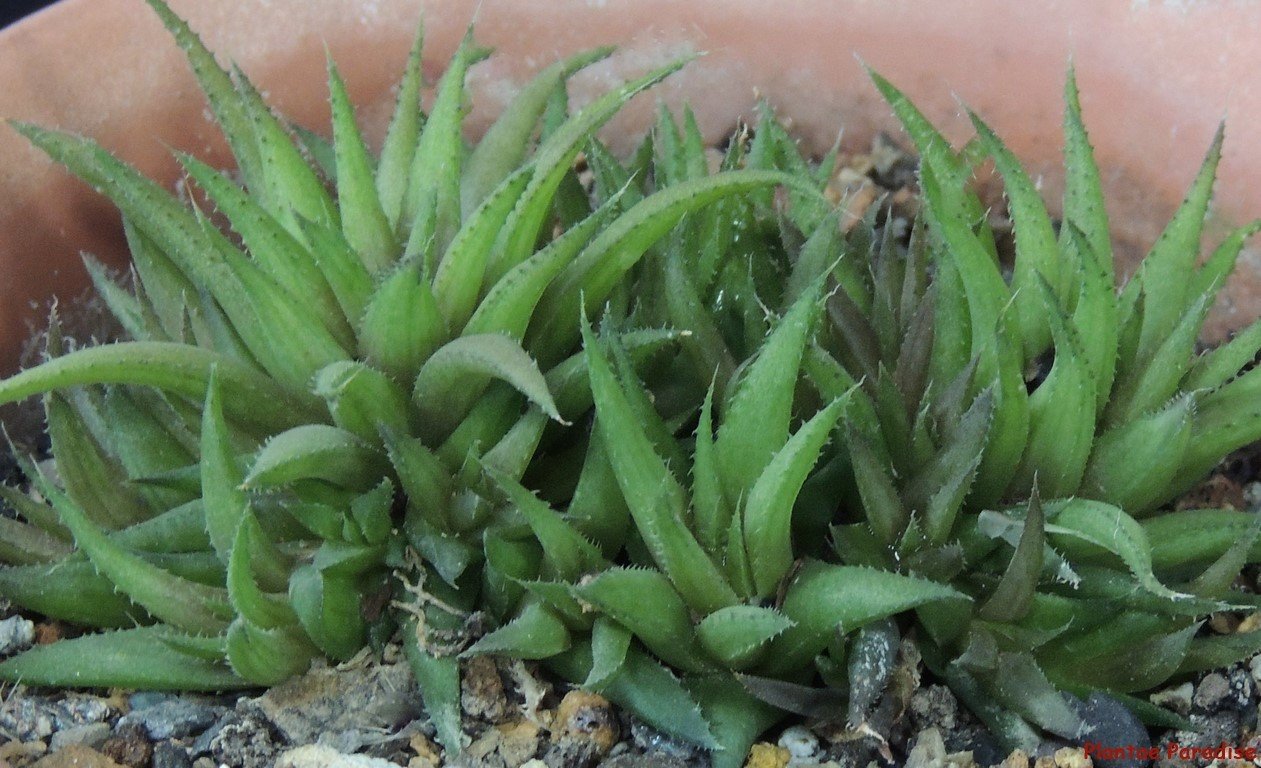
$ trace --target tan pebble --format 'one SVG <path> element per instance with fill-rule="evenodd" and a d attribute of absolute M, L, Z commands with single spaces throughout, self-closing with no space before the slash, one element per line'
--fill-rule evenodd
<path fill-rule="evenodd" d="M 1029 757 L 1024 751 L 1017 749 L 1008 755 L 1000 765 L 999 768 L 1029 768 Z"/>
<path fill-rule="evenodd" d="M 757 743 L 752 746 L 744 768 L 786 768 L 792 754 L 785 748 L 768 743 Z"/>
<path fill-rule="evenodd" d="M 1054 757 L 1045 756 L 1037 758 L 1034 763 L 1034 768 L 1056 768 L 1056 763 Z"/>
<path fill-rule="evenodd" d="M 543 760 L 535 758 L 537 759 L 532 759 L 520 766 L 520 768 L 549 768 Z"/>
<path fill-rule="evenodd" d="M 409 747 L 416 755 L 409 760 L 408 768 L 437 768 L 441 763 L 441 751 L 423 734 L 418 733 L 412 735 L 409 741 Z"/>
<path fill-rule="evenodd" d="M 52 754 L 42 758 L 33 764 L 31 768 L 121 768 L 120 764 L 103 754 L 83 745 L 77 744 L 72 744 Z"/>
<path fill-rule="evenodd" d="M 517 768 L 531 759 L 538 750 L 541 729 L 539 725 L 529 720 L 524 720 L 514 723 L 504 724 L 497 727 L 501 734 L 500 742 L 498 746 L 498 754 L 509 768 Z"/>
<path fill-rule="evenodd" d="M 1242 620 L 1236 630 L 1240 634 L 1253 632 L 1261 628 L 1261 612 L 1250 614 Z"/>
<path fill-rule="evenodd" d="M 465 749 L 465 753 L 475 760 L 481 760 L 497 750 L 502 740 L 502 733 L 496 729 L 492 729 L 487 731 L 479 738 L 474 741 Z"/>
<path fill-rule="evenodd" d="M 574 690 L 566 694 L 556 711 L 553 730 L 553 741 L 565 738 L 593 742 L 601 754 L 608 752 L 617 743 L 619 730 L 617 718 L 609 701 L 603 697 L 596 694 L 580 690 Z"/>
<path fill-rule="evenodd" d="M 1085 755 L 1083 749 L 1076 747 L 1065 747 L 1058 750 L 1054 753 L 1054 761 L 1056 768 L 1093 768 L 1093 761 Z"/>

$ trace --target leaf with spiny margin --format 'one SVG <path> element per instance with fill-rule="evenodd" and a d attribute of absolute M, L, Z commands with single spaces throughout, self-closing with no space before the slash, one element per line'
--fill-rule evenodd
<path fill-rule="evenodd" d="M 472 408 L 455 429 L 440 445 L 436 453 L 449 466 L 461 467 L 471 456 L 483 451 L 482 447 L 496 442 L 506 434 L 518 420 L 521 409 L 526 403 L 525 398 L 509 384 L 501 381 L 492 381 L 482 396 L 476 399 Z"/>
<path fill-rule="evenodd" d="M 780 184 L 791 186 L 800 184 L 799 180 L 778 171 L 726 171 L 706 178 L 683 182 L 648 196 L 613 221 L 599 233 L 549 287 L 540 304 L 539 315 L 527 336 L 533 349 L 538 349 L 543 360 L 549 359 L 568 347 L 577 337 L 572 320 L 582 306 L 592 314 L 604 302 L 615 287 L 650 247 L 669 232 L 687 214 L 724 198 L 748 192 L 759 187 Z"/>
<path fill-rule="evenodd" d="M 575 353 L 548 371 L 545 377 L 562 414 L 572 414 L 576 419 L 593 406 L 592 394 L 585 349 Z M 637 370 L 650 363 L 654 356 L 680 337 L 680 332 L 669 329 L 646 328 L 623 332 L 620 337 L 622 345 L 630 354 Z"/>
<path fill-rule="evenodd" d="M 567 59 L 555 63 L 542 70 L 520 89 L 515 97 L 486 132 L 465 162 L 461 180 L 461 209 L 465 218 L 524 160 L 533 134 L 553 92 L 570 75 L 610 55 L 614 49 L 610 47 L 602 47 L 579 53 Z"/>
<path fill-rule="evenodd" d="M 713 400 L 717 381 L 711 381 L 701 408 L 696 434 L 692 466 L 692 508 L 693 527 L 700 542 L 712 557 L 720 557 L 725 544 L 726 533 L 730 525 L 731 511 L 723 495 L 721 479 L 714 452 L 713 413 Z"/>
<path fill-rule="evenodd" d="M 975 678 L 959 664 L 947 664 L 942 674 L 950 688 L 985 724 L 997 737 L 1005 749 L 1034 751 L 1042 741 L 1036 731 L 1018 715 L 994 701 L 993 696 L 984 690 Z"/>
<path fill-rule="evenodd" d="M 1174 674 L 1179 677 L 1200 672 L 1224 668 L 1254 656 L 1261 651 L 1261 631 L 1254 631 L 1223 635 L 1212 635 L 1204 637 L 1193 637 L 1190 641 L 1186 653 Z"/>
<path fill-rule="evenodd" d="M 1261 435 L 1261 411 L 1257 406 L 1261 389 L 1261 369 L 1251 368 L 1226 384 L 1209 393 L 1196 393 L 1199 397 L 1193 419 L 1192 438 L 1173 481 L 1162 495 L 1162 499 L 1171 498 L 1190 488 L 1231 452 L 1257 440 Z"/>
<path fill-rule="evenodd" d="M 523 338 L 535 308 L 548 286 L 617 212 L 623 191 L 618 191 L 585 219 L 571 227 L 539 251 L 504 274 L 487 292 L 461 334 L 501 333 L 515 339 Z"/>
<path fill-rule="evenodd" d="M 781 580 L 790 571 L 794 558 L 792 535 L 792 512 L 800 490 L 848 402 L 846 397 L 833 401 L 813 416 L 776 452 L 750 489 L 743 510 L 743 527 L 745 543 L 758 597 L 765 597 L 773 593 Z"/>
<path fill-rule="evenodd" d="M 1064 153 L 1065 187 L 1063 202 L 1064 221 L 1069 222 L 1080 229 L 1089 244 L 1093 269 L 1106 275 L 1110 291 L 1114 283 L 1113 262 L 1109 223 L 1104 201 L 1098 166 L 1083 122 L 1074 67 L 1070 66 L 1064 88 L 1065 111 L 1063 120 L 1065 143 Z"/>
<path fill-rule="evenodd" d="M 289 301 L 301 300 L 312 308 L 311 317 L 318 320 L 342 347 L 353 347 L 353 333 L 332 290 L 305 245 L 299 240 L 301 228 L 296 235 L 286 228 L 243 190 L 219 172 L 190 155 L 178 154 L 177 158 L 186 172 L 206 193 L 244 243 L 254 261 L 274 282 Z"/>
<path fill-rule="evenodd" d="M 58 473 L 69 498 L 96 523 L 110 530 L 122 528 L 150 517 L 152 513 L 142 496 L 122 480 L 126 474 L 123 466 L 98 443 L 64 395 L 55 391 L 48 394 L 44 400 L 47 429 L 57 460 Z"/>
<path fill-rule="evenodd" d="M 423 280 L 420 260 L 412 258 L 399 263 L 375 288 L 358 323 L 359 353 L 370 363 L 402 381 L 411 381 L 431 354 L 448 338 L 448 331 L 430 285 Z"/>
<path fill-rule="evenodd" d="M 215 551 L 222 562 L 227 563 L 243 517 L 248 507 L 248 499 L 241 487 L 244 477 L 244 472 L 233 450 L 223 412 L 223 399 L 217 367 L 212 369 L 206 389 L 202 418 L 199 470 L 201 496 L 206 528 Z"/>
<path fill-rule="evenodd" d="M 364 314 L 374 290 L 372 277 L 356 252 L 338 229 L 305 220 L 299 220 L 302 234 L 309 246 L 310 255 L 333 294 L 344 318 L 352 325 L 358 324 Z"/>
<path fill-rule="evenodd" d="M 1250 554 L 1261 533 L 1261 516 L 1254 516 L 1246 532 L 1232 543 L 1224 553 L 1185 587 L 1187 591 L 1196 596 L 1213 599 L 1223 599 L 1249 561 Z"/>
<path fill-rule="evenodd" d="M 297 219 L 302 218 L 328 225 L 340 224 L 336 206 L 323 182 L 301 154 L 284 124 L 276 117 L 259 92 L 240 69 L 234 66 L 232 72 L 235 88 L 247 119 L 251 122 L 258 149 L 263 180 L 268 189 L 263 205 L 278 219 L 285 223 L 292 233 L 298 235 Z"/>
<path fill-rule="evenodd" d="M 314 565 L 306 565 L 294 570 L 289 583 L 289 602 L 307 635 L 324 654 L 339 660 L 348 660 L 364 646 L 366 627 L 360 611 L 361 594 L 355 578 L 324 573 Z"/>
<path fill-rule="evenodd" d="M 1159 583 L 1152 571 L 1151 546 L 1143 527 L 1122 509 L 1111 504 L 1085 499 L 1075 499 L 1060 507 L 1047 524 L 1046 530 L 1057 547 L 1072 555 L 1074 539 L 1103 548 L 1119 557 L 1143 587 L 1153 594 L 1173 600 L 1188 597 Z"/>
<path fill-rule="evenodd" d="M 1092 376 L 1096 398 L 1095 412 L 1097 417 L 1102 415 L 1111 394 L 1116 371 L 1118 352 L 1118 315 L 1117 300 L 1110 263 L 1106 268 L 1100 264 L 1101 257 L 1094 251 L 1090 236 L 1084 233 L 1071 221 L 1064 221 L 1061 234 L 1065 257 L 1071 262 L 1067 269 L 1075 269 L 1075 274 L 1066 274 L 1066 281 L 1071 281 L 1079 286 L 1070 326 L 1075 333 L 1078 345 Z"/>
<path fill-rule="evenodd" d="M 95 567 L 133 601 L 142 606 L 155 617 L 178 628 L 194 633 L 219 632 L 227 626 L 231 613 L 225 590 L 193 582 L 173 575 L 114 543 L 61 491 L 41 477 L 33 478 L 42 495 L 49 500 L 73 535 L 78 548 L 84 552 Z"/>
<path fill-rule="evenodd" d="M 753 697 L 736 678 L 727 674 L 701 676 L 690 676 L 683 681 L 695 698 L 718 746 L 711 758 L 712 768 L 738 768 L 746 764 L 746 758 L 754 742 L 768 729 L 782 719 L 783 713 Z"/>
<path fill-rule="evenodd" d="M 534 458 L 545 429 L 549 421 L 547 415 L 537 408 L 530 408 L 495 445 L 480 458 L 482 466 L 500 471 L 507 477 L 519 480 L 525 473 Z"/>
<path fill-rule="evenodd" d="M 1218 292 L 1225 284 L 1236 265 L 1238 257 L 1246 241 L 1261 230 L 1261 220 L 1255 220 L 1247 224 L 1232 230 L 1195 274 L 1188 289 L 1188 295 L 1193 297 L 1206 294 L 1210 296 L 1210 304 L 1216 297 Z"/>
<path fill-rule="evenodd" d="M 517 608 L 525 591 L 521 583 L 537 578 L 542 558 L 542 552 L 537 542 L 528 538 L 517 539 L 502 527 L 488 527 L 482 531 L 482 551 L 485 559 L 481 599 L 492 616 L 506 616 Z"/>
<path fill-rule="evenodd" d="M 793 398 L 805 349 L 811 338 L 823 285 L 820 279 L 799 297 L 784 315 L 735 386 L 714 444 L 715 457 L 728 502 L 732 503 L 746 495 L 756 478 L 760 477 L 775 455 L 788 441 Z"/>
<path fill-rule="evenodd" d="M 303 155 L 309 158 L 314 163 L 314 167 L 324 179 L 335 184 L 337 180 L 336 151 L 332 141 L 311 130 L 299 125 L 291 123 L 287 127 L 293 134 Z"/>
<path fill-rule="evenodd" d="M 956 265 L 966 295 L 972 335 L 971 356 L 978 357 L 981 380 L 996 383 L 994 418 L 977 476 L 974 502 L 983 505 L 1001 496 L 1020 460 L 1028 435 L 1028 397 L 1022 374 L 1022 355 L 1015 318 L 1006 311 L 1012 296 L 998 269 L 997 264 L 967 223 L 967 210 L 955 187 L 943 188 L 939 182 L 938 170 L 928 161 L 921 165 L 921 182 L 929 224 L 946 243 L 948 256 Z"/>
<path fill-rule="evenodd" d="M 629 630 L 608 617 L 600 616 L 595 619 L 591 634 L 591 669 L 582 685 L 586 690 L 601 691 L 620 671 L 626 660 L 630 647 L 632 636 Z"/>
<path fill-rule="evenodd" d="M 584 635 L 591 631 L 595 616 L 575 597 L 571 583 L 560 581 L 535 580 L 522 582 L 523 588 L 533 597 L 539 600 L 554 613 L 569 630 Z"/>
<path fill-rule="evenodd" d="M 1034 184 L 1013 154 L 984 122 L 970 110 L 969 115 L 983 146 L 995 162 L 998 172 L 1002 176 L 1010 214 L 1013 220 L 1016 252 L 1011 285 L 1025 359 L 1030 361 L 1048 347 L 1052 334 L 1046 319 L 1044 301 L 1038 288 L 1039 274 L 1050 286 L 1059 287 L 1063 281 L 1060 274 L 1059 251 L 1050 218 Z"/>
<path fill-rule="evenodd" d="M 1042 569 L 1045 543 L 1045 518 L 1038 489 L 1036 483 L 1024 517 L 1021 535 L 1003 576 L 986 601 L 977 610 L 978 617 L 986 621 L 1011 622 L 1022 620 L 1031 609 Z"/>
<path fill-rule="evenodd" d="M 150 332 L 147 326 L 139 300 L 109 275 L 105 266 L 93 256 L 85 252 L 81 255 L 85 267 L 96 292 L 104 302 L 110 314 L 118 321 L 130 338 L 141 341 L 150 340 L 165 340 Z"/>
<path fill-rule="evenodd" d="M 1261 349 L 1261 318 L 1244 329 L 1236 333 L 1232 339 L 1204 353 L 1196 359 L 1180 385 L 1180 389 L 1187 391 L 1215 389 L 1224 385 L 1240 374 L 1241 370 L 1253 360 Z"/>
<path fill-rule="evenodd" d="M 1039 485 L 1045 495 L 1051 498 L 1067 497 L 1079 490 L 1095 437 L 1097 393 L 1090 363 L 1083 348 L 1082 337 L 1068 321 L 1048 282 L 1038 275 L 1033 290 L 1040 294 L 1045 318 L 1049 323 L 1054 341 L 1054 361 L 1050 372 L 1029 397 L 1030 424 L 1028 440 L 1022 462 L 1012 481 L 1013 487 L 1023 490 Z"/>
<path fill-rule="evenodd" d="M 630 512 L 609 460 L 601 421 L 597 418 L 593 423 L 582 466 L 567 512 L 572 524 L 607 553 L 618 552 L 624 543 L 631 520 Z"/>
<path fill-rule="evenodd" d="M 354 111 L 344 82 L 330 56 L 327 64 L 333 129 L 333 146 L 335 153 L 337 199 L 343 231 L 347 241 L 358 253 L 370 271 L 378 271 L 393 261 L 400 249 L 393 230 L 383 208 L 375 184 L 373 162 L 356 122 Z"/>
<path fill-rule="evenodd" d="M 422 82 L 422 55 L 424 30 L 422 21 L 418 26 L 401 81 L 395 106 L 378 162 L 375 180 L 378 196 L 387 219 L 397 233 L 400 229 L 400 220 L 412 163 L 423 120 L 420 101 L 420 93 Z"/>
<path fill-rule="evenodd" d="M 1179 476 L 1197 416 L 1193 394 L 1183 394 L 1160 410 L 1103 432 L 1097 439 L 1082 485 L 1081 494 L 1109 502 L 1127 510 L 1132 515 L 1139 515 L 1168 498 L 1164 492 L 1170 478 Z"/>
<path fill-rule="evenodd" d="M 306 424 L 283 432 L 270 439 L 260 451 L 242 482 L 243 489 L 272 488 L 304 479 L 316 479 L 352 489 L 366 489 L 385 473 L 384 458 L 379 451 L 344 429 L 324 424 Z"/>
<path fill-rule="evenodd" d="M 736 605 L 721 609 L 705 617 L 696 625 L 696 635 L 701 647 L 726 666 L 735 669 L 743 669 L 757 661 L 772 639 L 793 625 L 793 622 L 774 609 L 753 605 Z"/>
<path fill-rule="evenodd" d="M 157 327 L 150 332 L 162 331 L 164 338 L 152 339 L 158 341 L 177 338 L 183 329 L 185 309 L 188 303 L 199 294 L 190 279 L 157 245 L 150 237 L 132 224 L 125 214 L 121 223 L 136 276 L 135 293 L 142 312 L 146 312 L 147 322 L 157 319 Z"/>
<path fill-rule="evenodd" d="M 229 316 L 238 319 L 252 318 L 252 308 L 231 266 L 225 261 L 215 235 L 202 228 L 197 219 L 164 189 L 90 140 L 44 129 L 27 123 L 13 122 L 12 127 L 56 161 L 66 166 L 72 173 L 107 195 L 130 224 L 149 237 L 155 250 L 163 254 L 198 287 L 207 290 L 223 307 Z M 178 315 L 166 319 L 178 326 L 180 319 Z"/>
<path fill-rule="evenodd" d="M 599 97 L 570 118 L 545 140 L 534 155 L 534 174 L 505 228 L 497 258 L 490 266 L 489 275 L 496 281 L 509 270 L 527 258 L 534 247 L 557 190 L 572 166 L 575 157 L 590 136 L 636 94 L 656 84 L 686 64 L 689 58 L 668 64 Z"/>
<path fill-rule="evenodd" d="M 439 252 L 449 243 L 460 222 L 460 166 L 464 148 L 461 132 L 465 95 L 465 79 L 468 67 L 485 57 L 486 51 L 474 45 L 470 27 L 449 63 L 437 87 L 437 94 L 431 108 L 428 120 L 420 134 L 410 168 L 408 186 L 404 198 L 402 215 L 406 230 L 432 232 Z M 426 256 L 425 264 L 432 268 L 432 256 Z M 430 254 L 434 253 L 433 246 L 422 244 Z M 409 240 L 409 255 L 415 253 L 411 248 L 414 242 Z"/>
<path fill-rule="evenodd" d="M 181 18 L 162 0 L 147 0 L 187 57 L 190 66 L 227 140 L 237 164 L 252 195 L 265 200 L 268 193 L 262 161 L 251 120 L 227 72 L 219 66 L 214 57 L 185 21 Z"/>
<path fill-rule="evenodd" d="M 504 381 L 525 396 L 553 419 L 564 424 L 546 382 L 536 363 L 517 341 L 500 334 L 479 334 L 456 338 L 438 349 L 425 363 L 416 377 L 412 394 L 413 401 L 418 410 L 423 430 L 438 439 L 446 437 L 469 411 L 485 386 L 492 378 Z"/>
<path fill-rule="evenodd" d="M 1213 290 L 1192 302 L 1171 332 L 1151 350 L 1149 356 L 1135 360 L 1135 364 L 1119 376 L 1104 421 L 1110 425 L 1131 422 L 1163 405 L 1179 390 L 1179 384 L 1192 362 L 1195 345 L 1205 318 L 1210 308 Z"/>
<path fill-rule="evenodd" d="M 628 648 L 622 667 L 601 689 L 601 694 L 663 732 L 706 749 L 716 749 L 719 745 L 693 696 L 668 669 L 633 645 Z M 585 679 L 593 668 L 591 647 L 588 642 L 578 643 L 567 653 L 550 661 L 562 676 L 575 682 Z"/>
<path fill-rule="evenodd" d="M 565 581 L 577 581 L 583 573 L 607 567 L 607 563 L 597 548 L 577 531 L 558 513 L 512 478 L 499 471 L 488 467 L 486 471 L 500 489 L 518 509 L 526 520 L 543 550 L 545 563 L 554 573 L 555 577 Z"/>
<path fill-rule="evenodd" d="M 1134 279 L 1139 281 L 1145 299 L 1142 327 L 1136 355 L 1136 361 L 1148 360 L 1164 340 L 1171 335 L 1191 304 L 1200 297 L 1188 293 L 1193 283 L 1194 265 L 1199 254 L 1202 231 L 1221 154 L 1225 126 L 1219 125 L 1204 161 L 1184 201 L 1143 261 Z"/>
<path fill-rule="evenodd" d="M 425 711 L 432 720 L 437 732 L 437 740 L 449 754 L 457 755 L 463 750 L 463 736 L 461 728 L 460 694 L 461 690 L 459 662 L 454 656 L 436 656 L 428 648 L 424 642 L 415 618 L 408 617 L 403 624 L 403 647 L 410 667 L 417 681 Z"/>
<path fill-rule="evenodd" d="M 229 599 L 238 616 L 257 629 L 268 630 L 296 625 L 297 618 L 284 595 L 269 594 L 263 591 L 256 579 L 251 563 L 257 544 L 262 544 L 265 535 L 254 516 L 247 510 L 241 517 L 232 545 L 227 565 L 226 585 Z"/>
<path fill-rule="evenodd" d="M 671 666 L 686 671 L 705 671 L 711 667 L 696 643 L 688 607 L 667 578 L 658 571 L 645 569 L 611 568 L 583 581 L 572 589 L 581 602 L 589 604 L 627 628 L 656 655 Z"/>
<path fill-rule="evenodd" d="M 0 591 L 11 603 L 50 618 L 82 625 L 103 628 L 124 628 L 152 621 L 144 609 L 133 602 L 87 560 L 73 557 L 56 563 L 8 566 L 0 569 Z"/>
<path fill-rule="evenodd" d="M 910 480 L 903 492 L 904 503 L 910 508 L 923 510 L 923 521 L 929 540 L 935 544 L 944 543 L 952 530 L 960 508 L 978 473 L 996 421 L 994 414 L 999 406 L 993 388 L 987 388 L 977 396 L 957 424 L 952 425 L 937 455 Z"/>
<path fill-rule="evenodd" d="M 1152 567 L 1157 571 L 1177 570 L 1193 564 L 1205 566 L 1225 553 L 1236 541 L 1245 536 L 1252 525 L 1254 514 L 1228 509 L 1195 509 L 1169 512 L 1141 522 L 1151 547 Z M 1254 546 L 1249 555 L 1249 562 L 1261 561 L 1261 546 Z"/>
<path fill-rule="evenodd" d="M 387 375 L 363 363 L 355 361 L 339 361 L 321 369 L 314 377 L 312 391 L 327 403 L 334 425 L 351 433 L 370 445 L 378 442 L 382 428 L 401 434 L 411 432 L 412 412 L 406 391 Z"/>
<path fill-rule="evenodd" d="M 519 615 L 503 626 L 483 636 L 460 656 L 465 657 L 487 654 L 501 655 L 522 659 L 545 659 L 565 651 L 571 646 L 570 632 L 556 615 L 538 602 L 531 602 L 524 607 Z"/>
<path fill-rule="evenodd" d="M 97 432 L 98 437 L 107 436 L 111 450 L 126 470 L 128 478 L 154 475 L 187 466 L 195 460 L 190 447 L 195 448 L 195 440 L 181 424 L 175 424 L 177 417 L 169 411 L 169 406 L 151 391 L 121 387 L 107 387 L 101 403 L 101 418 L 109 428 Z M 137 489 L 153 509 L 163 509 L 186 502 L 191 498 L 175 491 L 142 487 Z"/>
<path fill-rule="evenodd" d="M 846 423 L 846 442 L 852 463 L 852 467 L 865 516 L 872 532 L 886 545 L 892 545 L 905 529 L 909 516 L 887 468 L 881 462 L 867 440 L 850 422 Z"/>
<path fill-rule="evenodd" d="M 671 325 L 689 333 L 680 341 L 699 379 L 711 378 L 721 397 L 727 383 L 733 376 L 736 366 L 732 353 L 724 340 L 712 314 L 702 301 L 688 268 L 684 263 L 683 249 L 675 247 L 666 255 L 665 294 Z"/>
<path fill-rule="evenodd" d="M 7 565 L 25 565 L 49 563 L 67 557 L 73 552 L 73 548 L 67 542 L 50 534 L 35 526 L 5 517 L 0 517 L 0 563 Z"/>
<path fill-rule="evenodd" d="M 270 686 L 279 684 L 307 670 L 317 651 L 294 625 L 272 628 L 262 628 L 239 616 L 229 627 L 226 634 L 226 658 L 233 672 L 256 685 Z"/>
<path fill-rule="evenodd" d="M 606 452 L 638 530 L 654 560 L 678 590 L 689 606 L 700 612 L 707 613 L 737 602 L 735 594 L 683 521 L 687 505 L 686 493 L 642 431 L 611 368 L 600 342 L 596 338 L 584 316 L 582 330 L 589 377 Z"/>
<path fill-rule="evenodd" d="M 532 167 L 527 165 L 510 174 L 468 215 L 438 263 L 433 280 L 433 292 L 449 328 L 462 328 L 477 309 L 477 301 L 496 239 L 502 231 L 506 221 L 529 181 Z"/>
<path fill-rule="evenodd" d="M 924 604 L 946 600 L 967 601 L 967 596 L 946 585 L 865 567 L 831 565 L 816 561 L 807 561 L 786 590 L 781 612 L 797 624 L 775 639 L 764 667 L 767 673 L 787 673 L 799 669 L 824 648 L 834 631 L 850 632 L 872 621 L 888 617 Z"/>
<path fill-rule="evenodd" d="M 939 382 L 952 382 L 971 366 L 977 366 L 978 359 L 971 353 L 971 320 L 966 295 L 958 266 L 953 259 L 938 255 L 934 262 L 935 274 L 929 289 L 935 309 L 933 346 L 930 365 L 930 379 Z"/>
<path fill-rule="evenodd" d="M 1190 646 L 1190 642 L 1201 625 L 1197 622 L 1183 627 L 1171 626 L 1168 617 L 1151 614 L 1124 613 L 1102 626 L 1084 634 L 1048 647 L 1041 653 L 1038 660 L 1050 679 L 1057 683 L 1084 683 L 1106 689 L 1126 693 L 1148 690 L 1159 686 L 1176 673 Z"/>
<path fill-rule="evenodd" d="M 254 262 L 250 260 L 221 234 L 209 219 L 196 211 L 198 221 L 209 242 L 232 272 L 231 276 L 244 299 L 244 309 L 233 313 L 230 306 L 224 305 L 233 332 L 240 336 L 252 357 L 276 380 L 295 390 L 304 388 L 314 372 L 327 363 L 349 357 L 351 353 L 325 324 L 318 309 L 319 302 L 304 303 L 296 300 Z M 302 335 L 288 332 L 294 328 L 303 328 Z"/>
<path fill-rule="evenodd" d="M 66 687 L 121 687 L 145 690 L 218 691 L 246 688 L 255 685 L 239 677 L 225 664 L 182 651 L 167 641 L 168 636 L 179 637 L 170 627 L 156 626 L 93 634 L 36 647 L 0 663 L 0 678 L 35 685 Z"/>
<path fill-rule="evenodd" d="M 998 653 L 996 666 L 987 685 L 996 701 L 1047 731 L 1066 738 L 1077 738 L 1081 735 L 1084 724 L 1082 719 L 1068 704 L 1059 690 L 1051 683 L 1032 657 L 1026 653 Z"/>

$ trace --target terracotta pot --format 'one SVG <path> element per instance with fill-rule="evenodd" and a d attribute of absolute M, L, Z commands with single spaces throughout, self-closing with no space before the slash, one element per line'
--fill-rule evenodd
<path fill-rule="evenodd" d="M 1261 213 L 1261 88 L 1254 75 L 1261 70 L 1261 5 L 1230 0 L 1101 2 L 1092 0 L 914 2 L 910 0 L 800 0 L 783 5 L 747 0 L 622 0 L 426 0 L 170 0 L 216 52 L 239 63 L 289 116 L 313 128 L 327 124 L 323 68 L 325 45 L 338 60 L 373 134 L 378 136 L 422 5 L 427 24 L 426 63 L 436 75 L 475 11 L 479 39 L 500 52 L 470 76 L 477 95 L 469 130 L 482 127 L 527 75 L 558 55 L 599 44 L 618 43 L 620 55 L 579 76 L 573 92 L 578 100 L 660 60 L 699 50 L 709 53 L 655 91 L 656 98 L 691 102 L 707 135 L 718 139 L 763 95 L 778 107 L 812 149 L 828 146 L 842 127 L 849 147 L 865 149 L 876 131 L 896 129 L 859 64 L 864 61 L 894 80 L 958 140 L 968 135 L 959 100 L 982 112 L 1043 181 L 1048 199 L 1059 195 L 1060 90 L 1069 57 L 1076 63 L 1088 125 L 1098 148 L 1120 250 L 1131 259 L 1155 238 L 1194 172 L 1220 118 L 1229 116 L 1229 132 L 1216 206 L 1221 219 L 1238 220 Z M 142 0 L 66 0 L 0 34 L 0 115 L 86 133 L 168 184 L 177 174 L 168 149 L 191 150 L 222 164 L 226 155 L 182 58 Z M 78 293 L 86 283 L 78 252 L 87 249 L 113 264 L 124 263 L 117 220 L 109 205 L 30 148 L 8 128 L 0 130 L 0 370 L 11 369 L 28 324 L 41 316 L 31 302 Z M 1261 307 L 1261 262 L 1256 249 L 1248 253 L 1212 325 L 1216 334 L 1251 320 Z M 653 104 L 645 97 L 607 130 L 613 139 L 641 134 Z"/>

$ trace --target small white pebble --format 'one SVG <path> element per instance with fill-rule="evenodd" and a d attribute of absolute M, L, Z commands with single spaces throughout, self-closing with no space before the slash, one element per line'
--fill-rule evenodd
<path fill-rule="evenodd" d="M 1243 499 L 1249 510 L 1255 511 L 1261 508 L 1261 482 L 1254 481 L 1246 484 L 1242 490 Z"/>
<path fill-rule="evenodd" d="M 33 644 L 35 636 L 35 627 L 33 622 L 20 616 L 12 616 L 0 621 L 0 656 L 10 655 L 26 649 Z"/>
<path fill-rule="evenodd" d="M 788 750 L 790 757 L 790 764 L 813 760 L 818 753 L 819 745 L 818 738 L 808 729 L 802 726 L 793 726 L 784 730 L 778 741 L 779 746 Z"/>
<path fill-rule="evenodd" d="M 548 768 L 547 764 L 542 759 L 535 758 L 524 763 L 518 768 Z"/>

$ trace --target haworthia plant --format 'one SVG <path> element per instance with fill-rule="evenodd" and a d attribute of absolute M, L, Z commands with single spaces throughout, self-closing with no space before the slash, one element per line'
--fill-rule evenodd
<path fill-rule="evenodd" d="M 465 37 L 422 115 L 418 35 L 381 153 L 367 147 L 336 65 L 329 64 L 331 139 L 284 122 L 239 71 L 227 71 L 161 0 L 149 0 L 184 50 L 236 157 L 238 176 L 178 158 L 219 216 L 183 203 L 87 139 L 18 123 L 13 127 L 117 203 L 135 259 L 131 277 L 118 281 L 89 261 L 96 287 L 131 338 L 67 353 L 54 319 L 45 363 L 0 382 L 0 402 L 43 394 L 57 471 L 47 475 L 23 459 L 29 485 L 0 491 L 15 516 L 0 519 L 0 595 L 30 611 L 102 630 L 0 661 L 0 677 L 37 684 L 214 690 L 277 684 L 321 657 L 346 660 L 368 644 L 400 639 L 442 746 L 460 752 L 460 658 L 487 654 L 536 661 L 630 709 L 651 725 L 713 751 L 715 766 L 740 766 L 751 743 L 789 711 L 828 707 L 857 729 L 878 701 L 902 637 L 1008 745 L 1032 748 L 1043 733 L 1074 739 L 1083 725 L 1061 694 L 1105 691 L 1161 718 L 1131 695 L 1261 649 L 1261 632 L 1215 639 L 1197 633 L 1207 613 L 1257 603 L 1231 586 L 1242 566 L 1261 558 L 1254 514 L 1166 508 L 1229 452 L 1259 438 L 1257 326 L 1198 358 L 1194 346 L 1207 310 L 1256 224 L 1233 231 L 1201 266 L 1195 265 L 1222 139 L 1217 138 L 1183 205 L 1134 278 L 1118 293 L 1100 184 L 1071 75 L 1067 87 L 1064 217 L 1053 219 L 1014 156 L 978 116 L 969 152 L 956 152 L 891 83 L 872 75 L 921 154 L 921 214 L 907 226 L 881 205 L 855 226 L 824 195 L 835 159 L 811 163 L 767 107 L 714 164 L 693 115 L 661 111 L 655 127 L 630 159 L 616 158 L 594 135 L 625 103 L 684 65 L 680 61 L 635 79 L 569 114 L 566 79 L 610 51 L 589 51 L 540 71 L 477 144 L 461 134 L 466 72 L 488 54 Z M 972 164 L 989 158 L 1005 182 L 1015 253 L 1001 249 L 968 182 Z"/>

